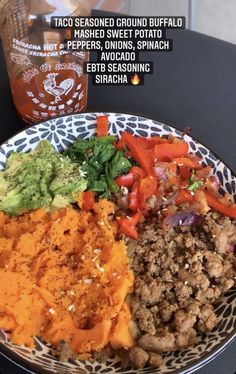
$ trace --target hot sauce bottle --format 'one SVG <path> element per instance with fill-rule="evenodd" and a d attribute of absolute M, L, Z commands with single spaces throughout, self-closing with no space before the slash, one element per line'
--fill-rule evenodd
<path fill-rule="evenodd" d="M 90 16 L 90 10 L 87 5 L 88 0 L 0 0 L 0 30 L 15 107 L 20 117 L 25 124 L 35 123 L 61 115 L 84 111 L 87 103 L 87 76 L 83 74 L 83 63 L 89 59 L 87 51 L 73 51 L 65 49 L 65 39 L 71 36 L 68 29 L 51 29 L 51 16 Z"/>

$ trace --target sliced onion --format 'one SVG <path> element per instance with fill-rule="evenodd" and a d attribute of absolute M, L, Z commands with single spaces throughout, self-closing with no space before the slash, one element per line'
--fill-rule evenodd
<path fill-rule="evenodd" d="M 216 191 L 218 191 L 221 186 L 221 185 L 218 178 L 216 177 L 218 176 L 210 176 L 210 179 L 209 177 L 211 184 L 212 188 Z"/>
<path fill-rule="evenodd" d="M 162 206 L 168 206 L 174 204 L 175 204 L 176 198 L 176 197 L 178 193 L 177 191 L 174 192 L 166 196 L 162 197 Z"/>
<path fill-rule="evenodd" d="M 117 204 L 119 208 L 124 209 L 128 209 L 129 203 L 129 197 L 130 196 L 126 195 L 121 194 L 118 198 L 117 200 Z"/>
<path fill-rule="evenodd" d="M 234 252 L 235 246 L 235 244 L 229 243 L 227 247 L 228 251 L 230 252 Z"/>
<path fill-rule="evenodd" d="M 165 167 L 161 166 L 155 166 L 153 169 L 155 175 L 158 179 L 159 181 L 163 180 L 167 180 L 166 169 Z"/>
<path fill-rule="evenodd" d="M 227 194 L 223 195 L 218 191 L 220 191 L 219 189 L 221 185 L 220 184 L 217 177 L 213 176 L 210 176 L 212 177 L 206 179 L 205 184 L 205 186 L 208 192 L 215 198 L 220 201 L 223 205 L 228 206 L 232 204 L 227 198 Z"/>
<path fill-rule="evenodd" d="M 186 157 L 195 162 L 199 162 L 202 161 L 202 158 L 196 155 L 197 154 L 188 153 L 186 156 Z"/>
<path fill-rule="evenodd" d="M 204 218 L 200 215 L 196 214 L 197 213 L 182 211 L 184 212 L 178 212 L 175 214 L 171 216 L 167 216 L 164 220 L 164 224 L 169 225 L 173 227 L 180 226 L 190 226 L 194 224 L 199 224 L 203 222 Z"/>

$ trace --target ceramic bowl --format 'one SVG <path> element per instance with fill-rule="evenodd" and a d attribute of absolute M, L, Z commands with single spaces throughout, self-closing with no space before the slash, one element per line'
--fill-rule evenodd
<path fill-rule="evenodd" d="M 214 306 L 220 321 L 213 331 L 205 335 L 199 335 L 199 342 L 196 346 L 177 352 L 171 352 L 164 355 L 164 363 L 162 367 L 157 369 L 147 367 L 137 372 L 141 374 L 148 373 L 156 374 L 161 373 L 189 373 L 198 369 L 216 357 L 236 336 L 236 290 L 232 289 Z M 43 139 L 48 139 L 58 152 L 64 150 L 78 138 L 87 138 L 95 134 L 96 122 L 96 116 L 102 113 L 85 113 L 57 118 L 26 129 L 3 144 L 0 148 L 0 168 L 4 167 L 6 159 L 12 151 L 27 152 L 35 148 L 38 142 Z M 118 357 L 103 364 L 77 361 L 60 362 L 50 354 L 50 347 L 46 345 L 35 337 L 35 349 L 31 350 L 11 343 L 7 333 L 0 331 L 0 351 L 5 356 L 28 371 L 41 374 L 46 373 L 73 374 L 98 373 L 114 373 L 135 374 L 138 370 L 130 369 L 122 369 Z M 109 134 L 119 136 L 120 132 L 127 131 L 135 135 L 146 137 L 171 133 L 179 138 L 182 134 L 180 130 L 174 128 L 153 120 L 129 114 L 113 113 L 108 113 L 110 125 Z M 205 164 L 211 166 L 214 174 L 218 176 L 223 189 L 232 195 L 236 203 L 236 178 L 232 174 L 229 168 L 208 149 L 190 136 L 185 135 L 185 139 L 189 144 L 190 150 L 202 158 Z"/>

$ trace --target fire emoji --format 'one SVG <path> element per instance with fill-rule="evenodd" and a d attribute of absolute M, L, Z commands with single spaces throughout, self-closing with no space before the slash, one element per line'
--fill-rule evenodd
<path fill-rule="evenodd" d="M 134 74 L 131 78 L 131 84 L 136 86 L 140 84 L 141 80 L 138 74 L 136 72 L 135 75 Z"/>

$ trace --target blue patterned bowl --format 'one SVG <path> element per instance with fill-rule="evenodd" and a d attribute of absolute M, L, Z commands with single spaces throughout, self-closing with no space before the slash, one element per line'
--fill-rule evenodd
<path fill-rule="evenodd" d="M 236 290 L 231 289 L 219 303 L 215 305 L 216 312 L 220 318 L 220 322 L 212 332 L 199 337 L 199 342 L 195 347 L 176 352 L 167 353 L 164 357 L 164 365 L 159 369 L 147 368 L 138 371 L 140 374 L 151 373 L 189 373 L 201 367 L 214 358 L 236 337 Z M 102 113 L 86 113 L 73 115 L 51 120 L 24 130 L 3 144 L 0 148 L 0 168 L 4 167 L 6 159 L 12 151 L 25 152 L 34 149 L 39 141 L 47 138 L 57 150 L 61 151 L 73 143 L 78 137 L 85 138 L 92 136 L 95 132 L 96 122 L 96 116 Z M 97 373 L 117 373 L 136 374 L 138 370 L 128 369 L 122 369 L 118 358 L 108 361 L 104 364 L 75 361 L 71 360 L 65 363 L 60 362 L 49 353 L 50 348 L 35 337 L 36 346 L 34 350 L 12 344 L 7 333 L 0 331 L 0 350 L 2 354 L 29 372 L 44 373 L 76 374 Z M 136 135 L 147 137 L 171 133 L 175 136 L 180 137 L 182 132 L 174 128 L 153 120 L 128 114 L 112 113 L 105 113 L 109 115 L 110 126 L 109 133 L 118 136 L 124 130 Z M 190 149 L 204 160 L 205 164 L 211 166 L 214 174 L 218 176 L 224 190 L 231 194 L 236 202 L 236 179 L 227 166 L 205 147 L 186 134 L 185 139 L 190 144 Z"/>

